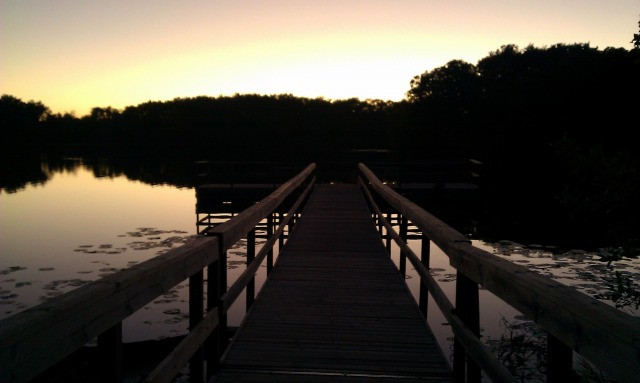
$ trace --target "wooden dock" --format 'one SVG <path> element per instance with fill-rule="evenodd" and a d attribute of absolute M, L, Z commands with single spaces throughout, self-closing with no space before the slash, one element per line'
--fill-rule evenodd
<path fill-rule="evenodd" d="M 450 371 L 429 328 L 397 269 L 388 256 L 377 232 L 362 193 L 356 185 L 317 185 L 292 236 L 287 242 L 274 269 L 223 358 L 215 382 L 373 382 L 452 381 Z"/>
<path fill-rule="evenodd" d="M 92 369 L 100 381 L 119 383 L 123 381 L 122 321 L 189 277 L 189 332 L 145 378 L 144 383 L 170 383 L 189 364 L 189 382 L 379 382 L 450 381 L 480 383 L 484 376 L 495 382 L 518 382 L 506 365 L 496 358 L 480 338 L 480 285 L 534 321 L 547 335 L 547 380 L 562 382 L 574 379 L 574 353 L 582 356 L 605 374 L 621 382 L 637 382 L 640 371 L 640 323 L 639 319 L 515 263 L 474 247 L 469 239 L 380 180 L 365 164 L 358 164 L 358 188 L 354 185 L 317 185 L 314 164 L 310 164 L 263 199 L 223 222 L 218 222 L 184 245 L 91 283 L 0 321 L 0 382 L 27 383 L 53 367 L 65 368 L 65 357 L 97 338 L 98 359 Z M 428 312 L 427 305 L 435 304 L 453 330 L 454 336 L 451 373 L 421 313 Z M 429 271 L 431 244 L 440 248 L 456 271 L 455 307 Z M 247 267 L 229 288 L 227 282 L 227 252 L 245 237 L 247 242 Z M 244 290 L 249 310 L 228 348 L 227 312 Z M 402 279 L 409 260 L 420 279 L 419 307 L 414 301 Z M 255 274 L 264 262 L 269 277 L 255 301 Z M 419 230 L 420 249 L 419 255 L 407 244 L 409 223 Z M 391 248 L 391 239 L 400 250 L 398 270 L 384 248 Z M 266 239 L 257 251 L 254 239 L 260 235 Z M 273 265 L 276 242 L 279 254 L 277 265 Z M 197 222 L 209 224 L 209 217 Z M 205 295 L 204 271 L 207 277 Z"/>

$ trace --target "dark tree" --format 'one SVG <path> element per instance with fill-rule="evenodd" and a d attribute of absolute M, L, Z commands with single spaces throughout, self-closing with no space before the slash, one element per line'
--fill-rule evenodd
<path fill-rule="evenodd" d="M 634 49 L 640 49 L 640 33 L 636 34 L 634 34 L 634 36 L 631 42 L 634 44 Z M 639 29 L 640 32 L 640 20 L 638 23 Z"/>

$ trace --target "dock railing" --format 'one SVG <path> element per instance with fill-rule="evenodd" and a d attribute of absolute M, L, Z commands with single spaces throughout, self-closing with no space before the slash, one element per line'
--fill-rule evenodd
<path fill-rule="evenodd" d="M 482 369 L 493 382 L 516 381 L 479 339 L 479 302 L 478 285 L 482 286 L 538 324 L 547 334 L 547 381 L 552 382 L 572 381 L 572 356 L 574 351 L 612 377 L 622 382 L 636 382 L 640 374 L 640 318 L 634 317 L 567 286 L 473 246 L 468 238 L 382 183 L 364 164 L 359 164 L 359 182 L 367 198 L 381 234 L 387 238 L 387 248 L 390 248 L 390 238 L 394 239 L 401 249 L 399 264 L 400 272 L 404 275 L 406 271 L 406 259 L 410 260 L 420 277 L 419 306 L 427 318 L 427 296 L 429 292 L 453 329 L 454 337 L 453 370 L 456 381 L 480 382 Z M 449 258 L 451 265 L 457 270 L 455 307 L 449 300 L 429 272 L 430 241 L 434 242 Z M 416 255 L 407 244 L 407 228 L 410 221 L 422 232 L 421 256 Z M 382 203 L 392 208 L 400 215 L 399 224 L 400 233 L 396 232 L 379 207 Z"/>
<path fill-rule="evenodd" d="M 27 382 L 96 338 L 101 356 L 100 374 L 104 381 L 117 382 L 123 379 L 122 342 L 122 321 L 184 280 L 189 278 L 189 333 L 149 375 L 145 382 L 171 382 L 188 362 L 191 382 L 202 382 L 205 376 L 213 375 L 220 356 L 227 345 L 226 313 L 241 292 L 247 288 L 247 310 L 253 300 L 255 292 L 255 274 L 263 261 L 267 258 L 267 273 L 273 268 L 273 245 L 280 240 L 285 229 L 291 230 L 315 181 L 315 164 L 310 164 L 302 171 L 265 198 L 228 221 L 208 231 L 206 236 L 200 236 L 177 248 L 144 262 L 98 280 L 0 321 L 0 382 Z M 226 251 L 241 239 L 247 237 L 247 269 L 227 291 Z M 255 248 L 255 227 L 267 219 L 268 238 L 256 255 Z M 284 217 L 280 212 L 279 227 L 274 227 L 273 214 L 289 209 Z M 204 308 L 204 268 L 208 276 L 206 308 Z"/>

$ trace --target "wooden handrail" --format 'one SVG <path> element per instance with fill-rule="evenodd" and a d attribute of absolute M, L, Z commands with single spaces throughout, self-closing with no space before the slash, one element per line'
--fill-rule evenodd
<path fill-rule="evenodd" d="M 265 242 L 253 261 L 249 264 L 245 270 L 228 290 L 220 299 L 222 303 L 221 308 L 223 313 L 226 313 L 227 311 L 247 285 L 254 277 L 262 262 L 275 243 L 283 233 L 286 225 L 290 222 L 294 214 L 299 208 L 304 200 L 312 189 L 315 183 L 315 176 L 309 184 L 298 198 L 295 204 L 291 207 L 286 216 L 280 224 L 276 232 Z"/>
<path fill-rule="evenodd" d="M 407 217 L 450 258 L 450 264 L 460 272 L 485 288 L 533 320 L 545 330 L 607 373 L 623 382 L 634 382 L 640 374 L 640 318 L 634 317 L 562 284 L 509 261 L 472 246 L 467 238 L 418 206 L 382 183 L 364 164 L 358 164 L 359 169 L 369 186 L 392 207 Z"/>
<path fill-rule="evenodd" d="M 190 276 L 218 259 L 218 238 L 195 238 L 179 248 L 172 249 L 163 254 L 114 274 L 105 277 L 0 321 L 0 381 L 23 382 L 31 379 L 66 356 L 86 344 L 136 311 Z"/>
<path fill-rule="evenodd" d="M 244 210 L 234 218 L 213 228 L 206 233 L 210 235 L 216 235 L 222 238 L 221 245 L 222 251 L 226 251 L 242 238 L 263 219 L 273 212 L 284 200 L 310 176 L 317 166 L 313 163 L 305 168 L 302 172 L 280 186 L 280 187 L 258 203 Z"/>
<path fill-rule="evenodd" d="M 145 378 L 145 383 L 168 383 L 173 381 L 175 377 L 182 369 L 189 359 L 210 335 L 219 323 L 219 309 L 216 308 L 207 313 L 203 320 L 192 330 L 189 333 L 161 363 Z"/>
<path fill-rule="evenodd" d="M 482 366 L 493 381 L 498 382 L 508 382 L 515 383 L 516 379 L 510 374 L 506 367 L 499 362 L 491 353 L 488 349 L 472 332 L 455 313 L 455 309 L 444 292 L 432 276 L 427 268 L 408 245 L 394 229 L 392 225 L 386 219 L 382 218 L 382 212 L 374 200 L 370 192 L 360 181 L 363 191 L 367 200 L 372 208 L 380 218 L 383 225 L 413 265 L 420 278 L 421 283 L 425 285 L 443 314 L 451 326 L 454 332 L 465 348 L 478 364 Z"/>
<path fill-rule="evenodd" d="M 122 320 L 187 278 L 202 277 L 202 269 L 224 258 L 224 252 L 242 238 L 263 219 L 274 212 L 295 191 L 303 185 L 309 191 L 315 179 L 309 181 L 316 164 L 311 164 L 260 202 L 250 207 L 233 218 L 209 231 L 213 236 L 203 236 L 192 239 L 184 245 L 141 263 L 93 282 L 20 313 L 0 321 L 0 382 L 26 382 L 97 337 L 121 324 Z M 221 308 L 212 307 L 204 318 L 199 318 L 189 334 L 149 377 L 149 381 L 166 381 L 167 377 L 175 374 L 196 351 L 219 324 Z M 199 291 L 197 295 L 202 296 L 202 287 L 200 282 Z M 299 201 L 294 207 L 300 207 Z"/>
<path fill-rule="evenodd" d="M 206 315 L 177 347 L 174 351 L 163 360 L 147 377 L 144 381 L 150 383 L 169 382 L 173 379 L 189 359 L 207 339 L 217 326 L 222 325 L 223 329 L 218 328 L 218 334 L 223 333 L 226 323 L 219 320 L 225 317 L 227 311 L 239 295 L 255 279 L 255 273 L 275 243 L 282 235 L 285 225 L 289 223 L 316 182 L 313 173 L 316 164 L 311 164 L 301 172 L 262 200 L 224 223 L 208 231 L 206 235 L 212 235 L 217 238 L 220 245 L 220 253 L 223 254 L 238 241 L 248 235 L 265 218 L 270 216 L 292 195 L 294 191 L 304 186 L 305 188 L 300 194 L 282 222 L 278 231 L 270 236 L 259 252 L 230 288 L 219 297 L 208 296 L 212 300 L 217 299 L 218 305 L 209 310 Z M 222 269 L 220 273 L 226 273 L 226 269 Z M 207 367 L 213 370 L 216 366 Z M 220 255 L 223 260 L 225 255 Z M 220 339 L 215 340 L 219 343 Z"/>

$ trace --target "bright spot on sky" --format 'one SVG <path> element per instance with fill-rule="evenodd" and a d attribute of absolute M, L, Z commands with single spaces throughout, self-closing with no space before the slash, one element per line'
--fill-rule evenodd
<path fill-rule="evenodd" d="M 587 43 L 602 48 L 609 46 L 631 48 L 631 39 L 637 31 L 640 4 L 635 0 L 604 1 L 494 0 L 475 2 L 464 0 L 330 0 L 324 1 L 294 0 L 229 1 L 163 0 L 126 2 L 112 1 L 91 2 L 34 0 L 30 1 L 0 0 L 0 93 L 42 102 L 56 112 L 74 112 L 84 116 L 94 105 L 121 108 L 151 100 L 168 100 L 178 97 L 232 95 L 236 93 L 291 94 L 304 97 L 347 98 L 401 100 L 409 88 L 411 78 L 454 59 L 462 59 L 473 63 L 505 44 L 546 46 L 558 43 Z"/>

